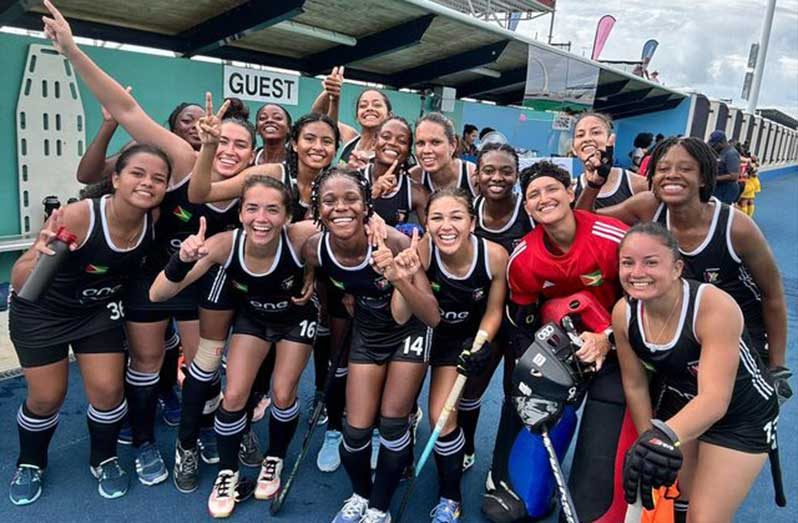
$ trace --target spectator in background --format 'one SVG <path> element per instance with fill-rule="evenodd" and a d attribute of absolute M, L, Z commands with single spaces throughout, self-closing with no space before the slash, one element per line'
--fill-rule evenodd
<path fill-rule="evenodd" d="M 484 139 L 484 138 L 488 133 L 495 132 L 495 129 L 494 129 L 490 127 L 484 127 L 479 133 L 479 139 L 480 141 Z"/>
<path fill-rule="evenodd" d="M 651 153 L 658 144 L 666 138 L 662 133 L 658 133 L 655 138 L 653 145 L 648 150 L 640 164 L 638 172 L 641 176 L 646 176 L 646 171 L 651 157 Z"/>
<path fill-rule="evenodd" d="M 462 149 L 460 157 L 467 160 L 474 162 L 476 161 L 476 156 L 478 152 L 476 145 L 477 140 L 479 135 L 477 127 L 472 124 L 465 124 L 463 129 L 462 140 Z"/>
<path fill-rule="evenodd" d="M 649 149 L 654 141 L 654 135 L 651 133 L 639 133 L 635 138 L 633 145 L 634 145 L 634 149 L 629 153 L 632 163 L 630 170 L 636 173 L 640 172 L 640 166 Z"/>
<path fill-rule="evenodd" d="M 716 179 L 716 186 L 713 195 L 723 202 L 730 205 L 734 205 L 737 201 L 738 196 L 740 192 L 737 182 L 740 172 L 740 155 L 734 147 L 728 143 L 727 137 L 723 131 L 717 130 L 712 132 L 707 143 L 718 155 L 718 175 Z"/>

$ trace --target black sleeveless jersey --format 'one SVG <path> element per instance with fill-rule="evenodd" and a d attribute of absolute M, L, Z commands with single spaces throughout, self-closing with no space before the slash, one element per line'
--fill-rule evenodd
<path fill-rule="evenodd" d="M 392 284 L 383 276 L 375 271 L 370 263 L 372 252 L 370 245 L 362 263 L 357 266 L 349 267 L 340 264 L 332 252 L 329 233 L 324 232 L 319 240 L 318 253 L 318 258 L 321 269 L 328 278 L 331 284 L 341 292 L 353 295 L 355 299 L 355 320 L 367 325 L 369 329 L 380 330 L 396 328 L 396 323 L 391 315 L 390 304 L 393 288 Z"/>
<path fill-rule="evenodd" d="M 594 208 L 597 209 L 608 207 L 619 204 L 633 196 L 633 192 L 630 178 L 631 174 L 630 171 L 623 169 L 614 187 L 610 189 L 608 194 L 600 194 L 595 201 Z M 574 190 L 577 200 L 587 182 L 583 173 L 581 176 L 577 177 Z M 605 186 L 602 191 L 609 189 Z"/>
<path fill-rule="evenodd" d="M 698 395 L 698 379 L 701 344 L 695 333 L 695 322 L 705 284 L 683 279 L 683 301 L 679 323 L 674 337 L 668 344 L 660 345 L 649 343 L 645 338 L 643 322 L 643 304 L 636 300 L 628 300 L 627 311 L 628 338 L 632 348 L 640 359 L 660 376 L 668 390 L 676 393 L 686 402 Z M 718 424 L 727 425 L 729 420 L 746 420 L 757 413 L 771 410 L 774 394 L 773 386 L 765 377 L 766 372 L 763 363 L 751 347 L 749 337 L 744 329 L 738 346 L 739 363 L 731 400 L 727 412 Z"/>
<path fill-rule="evenodd" d="M 293 223 L 304 220 L 309 216 L 310 208 L 301 201 L 299 187 L 294 173 L 292 173 L 290 168 L 286 162 L 281 162 L 282 173 L 281 182 L 288 188 L 291 198 L 289 209 L 291 219 L 289 220 Z"/>
<path fill-rule="evenodd" d="M 734 213 L 734 209 L 713 197 L 714 207 L 712 220 L 706 237 L 700 246 L 691 252 L 680 250 L 685 263 L 684 277 L 716 285 L 730 295 L 740 307 L 744 315 L 746 328 L 757 329 L 764 329 L 761 294 L 748 269 L 736 253 L 732 245 L 731 235 Z M 664 203 L 658 207 L 653 220 L 669 228 L 669 215 Z"/>
<path fill-rule="evenodd" d="M 108 302 L 121 299 L 124 287 L 128 279 L 142 264 L 153 243 L 153 230 L 151 217 L 147 214 L 140 234 L 135 245 L 126 249 L 121 249 L 113 244 L 105 215 L 105 209 L 109 196 L 88 200 L 91 206 L 90 223 L 86 239 L 78 250 L 68 253 L 53 282 L 36 304 L 44 308 L 56 311 L 60 314 L 70 311 L 78 315 L 82 309 L 97 307 L 104 308 Z"/>
<path fill-rule="evenodd" d="M 413 208 L 412 203 L 412 191 L 410 177 L 404 174 L 397 175 L 397 185 L 394 191 L 388 195 L 384 195 L 373 200 L 374 212 L 384 219 L 387 225 L 394 226 L 398 224 L 406 223 Z M 373 163 L 369 163 L 364 172 L 368 180 L 373 184 Z"/>
<path fill-rule="evenodd" d="M 351 152 L 355 150 L 361 139 L 361 135 L 359 134 L 342 146 L 340 157 L 340 162 L 347 163 L 351 154 Z"/>
<path fill-rule="evenodd" d="M 480 237 L 494 242 L 500 244 L 510 255 L 517 245 L 525 235 L 534 228 L 534 222 L 531 217 L 527 214 L 522 204 L 522 198 L 517 195 L 514 211 L 507 223 L 502 227 L 498 229 L 490 229 L 484 223 L 484 214 L 485 198 L 479 195 L 474 202 L 474 206 L 476 214 L 476 221 L 475 234 Z"/>
<path fill-rule="evenodd" d="M 255 273 L 246 266 L 245 257 L 246 232 L 242 228 L 234 231 L 231 252 L 224 266 L 227 273 L 230 288 L 238 304 L 249 312 L 270 321 L 287 324 L 297 317 L 297 307 L 290 299 L 301 294 L 304 278 L 304 266 L 299 257 L 295 252 L 285 229 L 281 230 L 279 242 L 271 267 L 264 273 Z"/>
<path fill-rule="evenodd" d="M 468 165 L 471 163 L 464 160 L 460 160 L 460 175 L 456 185 L 463 189 L 474 197 L 476 197 L 478 193 L 476 189 L 472 185 L 468 170 Z M 431 194 L 437 189 L 434 185 L 431 175 L 426 171 L 422 171 L 422 184 Z"/>
<path fill-rule="evenodd" d="M 457 277 L 448 272 L 440 258 L 440 252 L 430 239 L 431 250 L 429 267 L 426 272 L 439 306 L 441 320 L 435 331 L 435 337 L 463 339 L 473 336 L 476 332 L 487 307 L 488 296 L 492 281 L 487 244 L 485 239 L 471 235 L 470 239 L 475 248 L 474 257 L 468 273 L 463 277 Z"/>
<path fill-rule="evenodd" d="M 155 228 L 156 240 L 156 245 L 148 259 L 147 267 L 151 270 L 157 272 L 163 269 L 171 255 L 179 250 L 183 240 L 199 231 L 199 216 L 205 216 L 207 227 L 206 237 L 220 232 L 236 228 L 239 223 L 239 210 L 238 199 L 233 200 L 226 207 L 218 207 L 215 203 L 197 204 L 191 203 L 188 197 L 190 174 L 176 186 L 167 192 L 161 205 L 159 218 Z"/>

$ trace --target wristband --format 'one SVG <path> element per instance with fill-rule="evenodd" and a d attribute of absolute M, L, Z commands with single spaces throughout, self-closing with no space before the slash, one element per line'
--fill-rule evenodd
<path fill-rule="evenodd" d="M 181 282 L 196 264 L 196 261 L 190 262 L 184 262 L 180 259 L 179 251 L 172 255 L 164 269 L 164 274 L 167 279 L 172 282 L 177 283 Z"/>
<path fill-rule="evenodd" d="M 674 445 L 674 447 L 680 447 L 680 442 L 678 436 L 664 421 L 657 419 L 652 419 L 651 422 L 652 426 L 662 432 L 670 438 Z"/>
<path fill-rule="evenodd" d="M 603 187 L 606 182 L 606 178 L 603 178 L 604 181 L 600 183 L 593 182 L 592 180 L 588 179 L 587 182 L 587 187 L 599 190 Z"/>

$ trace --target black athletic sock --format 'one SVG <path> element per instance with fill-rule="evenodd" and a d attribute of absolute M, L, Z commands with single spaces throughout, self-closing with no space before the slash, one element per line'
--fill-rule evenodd
<path fill-rule="evenodd" d="M 343 431 L 343 414 L 345 406 L 346 388 L 348 369 L 347 367 L 335 369 L 335 375 L 330 387 L 329 395 L 326 399 L 326 403 L 328 418 L 327 430 Z"/>
<path fill-rule="evenodd" d="M 364 498 L 369 499 L 372 489 L 370 461 L 371 451 L 371 442 L 372 428 L 359 429 L 347 425 L 343 430 L 343 443 L 340 449 L 341 460 L 352 484 L 353 492 Z"/>
<path fill-rule="evenodd" d="M 213 430 L 215 425 L 215 415 L 221 401 L 221 372 L 217 371 L 205 391 L 206 393 L 200 423 L 200 430 L 207 431 Z"/>
<path fill-rule="evenodd" d="M 95 468 L 108 459 L 117 456 L 117 438 L 128 409 L 127 403 L 124 398 L 119 405 L 107 411 L 100 410 L 89 404 L 87 411 L 87 422 L 90 439 L 90 465 Z"/>
<path fill-rule="evenodd" d="M 687 514 L 689 507 L 689 500 L 684 500 L 678 499 L 674 501 L 674 523 L 687 523 Z"/>
<path fill-rule="evenodd" d="M 177 345 L 168 346 L 164 354 L 164 360 L 159 375 L 159 393 L 164 394 L 171 393 L 177 382 L 177 374 L 179 355 L 179 338 L 177 338 Z M 169 344 L 168 340 L 166 343 Z"/>
<path fill-rule="evenodd" d="M 285 409 L 280 409 L 273 403 L 270 408 L 269 437 L 269 447 L 265 456 L 275 457 L 284 459 L 289 445 L 296 431 L 300 412 L 299 403 L 296 399 L 291 406 Z"/>
<path fill-rule="evenodd" d="M 465 440 L 465 454 L 475 454 L 475 435 L 481 408 L 481 398 L 474 399 L 462 398 L 458 406 L 457 417 L 458 425 L 462 428 Z"/>
<path fill-rule="evenodd" d="M 502 407 L 500 420 L 495 442 L 491 472 L 491 476 L 495 485 L 499 485 L 500 480 L 510 484 L 508 468 L 509 466 L 509 458 L 513 443 L 517 434 L 523 429 L 523 424 L 518 415 L 510 397 L 505 397 Z"/>
<path fill-rule="evenodd" d="M 246 414 L 244 409 L 232 412 L 226 410 L 221 405 L 216 412 L 214 427 L 216 433 L 219 456 L 218 470 L 231 470 L 234 472 L 238 470 L 238 455 L 246 424 Z"/>
<path fill-rule="evenodd" d="M 203 410 L 213 382 L 219 372 L 207 372 L 199 368 L 193 361 L 186 370 L 182 393 L 182 409 L 180 423 L 178 431 L 178 438 L 183 449 L 187 450 L 195 448 L 203 415 Z"/>
<path fill-rule="evenodd" d="M 385 512 L 389 509 L 392 498 L 406 466 L 412 462 L 412 437 L 408 428 L 402 433 L 387 439 L 381 432 L 379 455 L 372 492 L 369 498 L 369 506 Z"/>
<path fill-rule="evenodd" d="M 18 466 L 22 464 L 33 465 L 43 469 L 47 467 L 48 447 L 59 421 L 59 412 L 46 416 L 40 416 L 29 410 L 24 401 L 17 413 L 17 424 L 20 447 L 20 452 L 17 462 Z"/>
<path fill-rule="evenodd" d="M 159 374 L 136 371 L 128 367 L 125 379 L 125 384 L 129 415 L 133 432 L 133 446 L 138 447 L 147 442 L 154 442 L 154 428 L 156 408 L 158 396 L 158 390 Z"/>
<path fill-rule="evenodd" d="M 313 347 L 314 372 L 315 392 L 323 392 L 329 369 L 329 362 L 331 347 L 331 338 L 329 329 L 320 325 L 317 330 L 316 336 Z"/>
<path fill-rule="evenodd" d="M 444 436 L 439 437 L 434 446 L 434 455 L 438 473 L 439 489 L 439 497 L 461 502 L 460 484 L 463 473 L 462 465 L 465 452 L 464 447 L 465 442 L 462 429 L 458 426 L 454 431 Z"/>

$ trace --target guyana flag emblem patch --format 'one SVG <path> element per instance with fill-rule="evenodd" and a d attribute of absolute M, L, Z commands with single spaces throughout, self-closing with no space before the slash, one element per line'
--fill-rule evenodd
<path fill-rule="evenodd" d="M 583 285 L 590 287 L 591 286 L 599 286 L 603 284 L 603 280 L 602 275 L 600 270 L 597 270 L 591 273 L 580 275 L 580 279 Z"/>
<path fill-rule="evenodd" d="M 173 214 L 180 220 L 185 223 L 189 222 L 192 217 L 192 213 L 178 205 L 173 211 Z"/>
<path fill-rule="evenodd" d="M 106 266 L 97 265 L 93 264 L 88 264 L 85 268 L 85 272 L 91 274 L 104 274 L 108 272 L 109 268 Z"/>

